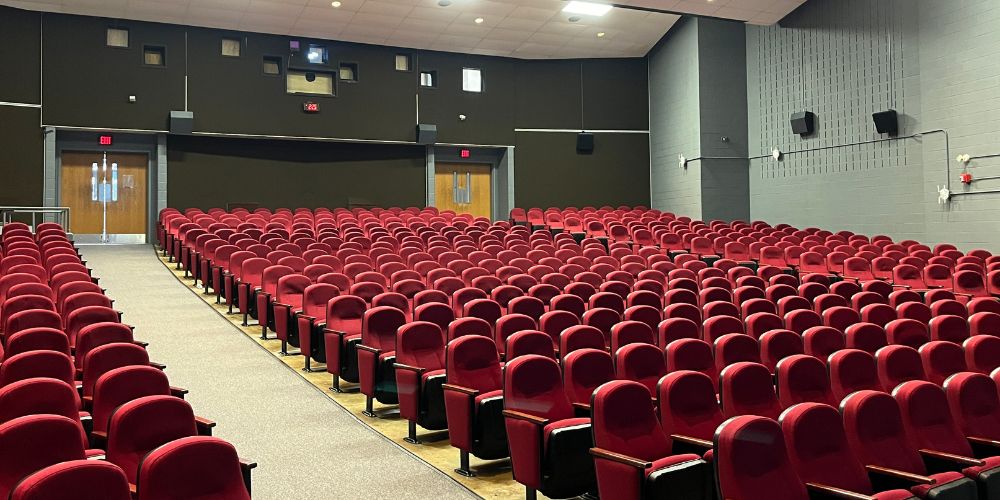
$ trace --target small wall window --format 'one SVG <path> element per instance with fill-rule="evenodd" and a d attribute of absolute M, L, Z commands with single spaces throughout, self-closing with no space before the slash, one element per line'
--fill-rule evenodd
<path fill-rule="evenodd" d="M 420 71 L 420 86 L 425 87 L 430 87 L 432 88 L 437 86 L 437 71 Z"/>
<path fill-rule="evenodd" d="M 339 69 L 339 78 L 341 81 L 352 82 L 358 82 L 358 67 L 357 63 L 341 63 Z"/>
<path fill-rule="evenodd" d="M 241 53 L 241 40 L 234 38 L 222 38 L 221 52 L 223 56 L 232 57 L 240 57 Z"/>
<path fill-rule="evenodd" d="M 483 88 L 482 73 L 480 69 L 474 68 L 463 68 L 463 90 L 469 92 L 482 92 Z"/>
<path fill-rule="evenodd" d="M 289 70 L 286 79 L 286 89 L 288 94 L 300 94 L 330 96 L 334 96 L 334 77 L 333 73 L 299 71 Z"/>
<path fill-rule="evenodd" d="M 281 57 L 273 56 L 264 56 L 262 62 L 262 70 L 265 75 L 280 75 L 282 62 Z"/>
<path fill-rule="evenodd" d="M 129 30 L 124 28 L 112 28 L 107 29 L 106 43 L 108 47 L 127 48 L 129 47 Z"/>
<path fill-rule="evenodd" d="M 157 66 L 162 67 L 166 65 L 165 54 L 166 50 L 165 47 L 159 46 L 147 46 L 149 45 L 143 47 L 143 64 L 149 66 Z"/>
<path fill-rule="evenodd" d="M 315 45 L 310 45 L 306 54 L 308 62 L 312 64 L 326 64 L 328 61 L 328 52 L 326 47 Z"/>
<path fill-rule="evenodd" d="M 411 59 L 409 55 L 405 54 L 396 54 L 395 59 L 395 69 L 398 71 L 410 71 L 411 65 Z"/>

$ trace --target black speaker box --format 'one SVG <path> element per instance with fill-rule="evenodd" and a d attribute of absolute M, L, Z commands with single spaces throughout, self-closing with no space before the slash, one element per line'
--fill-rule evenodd
<path fill-rule="evenodd" d="M 815 129 L 815 114 L 809 111 L 804 111 L 791 114 L 790 122 L 793 132 L 801 136 L 811 135 Z"/>
<path fill-rule="evenodd" d="M 872 117 L 876 128 L 877 132 L 881 134 L 887 134 L 894 136 L 898 134 L 899 129 L 897 111 L 889 109 L 891 110 L 873 113 Z"/>
<path fill-rule="evenodd" d="M 579 133 L 577 136 L 577 140 L 576 149 L 578 154 L 592 154 L 594 149 L 594 135 L 591 133 Z"/>
<path fill-rule="evenodd" d="M 417 144 L 426 145 L 430 145 L 436 143 L 437 135 L 437 127 L 433 124 L 418 124 L 416 130 L 417 139 L 416 140 Z"/>
<path fill-rule="evenodd" d="M 188 135 L 192 133 L 193 129 L 193 112 L 187 111 L 170 111 L 169 120 L 169 132 L 172 134 L 177 134 Z"/>

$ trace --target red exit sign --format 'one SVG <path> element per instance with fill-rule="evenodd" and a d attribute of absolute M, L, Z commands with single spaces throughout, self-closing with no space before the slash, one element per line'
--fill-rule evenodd
<path fill-rule="evenodd" d="M 112 136 L 110 135 L 102 135 L 100 136 L 99 137 L 99 144 L 103 146 L 108 146 L 112 145 L 113 141 Z"/>
<path fill-rule="evenodd" d="M 460 149 L 460 157 L 463 158 L 470 158 L 472 152 L 468 149 Z"/>
<path fill-rule="evenodd" d="M 320 109 L 318 103 L 314 102 L 304 102 L 303 105 L 303 111 L 306 113 L 318 113 Z"/>

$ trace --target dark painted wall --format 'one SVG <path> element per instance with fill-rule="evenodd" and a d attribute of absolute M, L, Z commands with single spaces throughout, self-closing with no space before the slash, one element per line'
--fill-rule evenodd
<path fill-rule="evenodd" d="M 180 208 L 195 207 L 203 208 L 224 207 L 228 203 L 258 203 L 264 207 L 333 207 L 354 204 L 423 206 L 425 198 L 424 147 L 396 145 L 390 149 L 380 145 L 323 142 L 246 139 L 225 139 L 205 137 L 169 136 L 168 141 L 168 206 Z"/>
<path fill-rule="evenodd" d="M 40 205 L 42 201 L 42 166 L 43 140 L 41 135 L 39 109 L 27 107 L 0 106 L 0 200 L 0 205 Z M 40 13 L 0 7 L 0 32 L 2 39 L 0 45 L 0 67 L 4 68 L 0 81 L 0 101 L 27 104 L 40 104 Z"/>
<path fill-rule="evenodd" d="M 167 130 L 169 110 L 193 110 L 197 132 L 413 142 L 417 120 L 438 125 L 438 143 L 530 146 L 537 149 L 515 158 L 529 163 L 518 176 L 518 187 L 545 183 L 555 177 L 544 165 L 570 164 L 577 158 L 573 141 L 549 133 L 530 139 L 515 137 L 515 128 L 604 129 L 647 129 L 646 62 L 644 58 L 538 61 L 418 50 L 122 20 L 28 12 L 0 6 L 0 61 L 30 68 L 27 82 L 0 82 L 0 94 L 44 97 L 43 124 L 51 126 Z M 286 94 L 285 77 L 262 74 L 262 56 L 280 56 L 287 67 L 290 40 L 323 44 L 329 48 L 331 69 L 343 62 L 358 63 L 358 82 L 337 82 L 336 97 L 309 97 Z M 606 188 L 597 177 L 577 177 L 573 183 L 548 187 L 561 204 L 585 204 L 602 196 Z M 623 148 L 612 155 L 599 153 L 579 160 L 588 165 L 606 161 L 603 167 L 648 169 L 648 148 Z M 462 67 L 482 68 L 485 92 L 478 94 L 461 91 Z M 106 47 L 106 29 L 112 26 L 130 29 L 130 48 L 124 49 Z M 142 65 L 143 45 L 163 46 L 166 50 L 166 68 Z M 242 39 L 240 58 L 223 57 L 220 49 L 223 36 Z M 438 71 L 437 88 L 420 88 L 419 69 Z M 395 71 L 394 58 L 398 52 L 412 55 L 412 72 Z M 398 145 L 382 144 L 377 155 L 391 162 L 399 157 Z M 226 189 L 236 192 L 258 189 L 231 175 Z M 277 157 L 287 150 L 281 142 L 264 142 L 262 152 Z M 234 144 L 223 140 L 211 142 L 220 157 L 229 157 Z M 301 104 L 308 99 L 320 103 L 320 114 L 303 114 Z M 15 168 L 41 172 L 41 163 L 18 163 Z M 168 171 L 171 185 L 183 185 L 176 172 L 172 164 Z M 210 206 L 214 200 L 190 197 L 185 202 Z M 44 70 L 43 96 L 38 96 L 38 70 Z M 612 141 L 636 142 L 636 136 Z M 39 52 L 40 28 L 45 39 Z M 376 170 L 372 177 L 387 178 Z M 24 51 L 1 47 L 28 47 Z M 647 184 L 636 192 L 649 192 Z M 179 142 L 171 139 L 170 150 Z"/>
<path fill-rule="evenodd" d="M 43 186 L 43 141 L 42 130 L 39 126 L 39 112 L 38 108 L 0 106 L 0 162 L 0 205 L 19 205 L 38 206 L 42 204 Z"/>
<path fill-rule="evenodd" d="M 557 207 L 595 205 L 648 205 L 650 196 L 649 183 L 649 147 L 647 134 L 595 134 L 595 150 L 589 155 L 576 153 L 576 133 L 522 133 L 516 135 L 515 164 L 515 204 L 519 207 Z"/>

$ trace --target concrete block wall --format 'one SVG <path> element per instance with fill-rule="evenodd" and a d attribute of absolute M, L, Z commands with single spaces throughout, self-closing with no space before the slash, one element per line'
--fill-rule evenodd
<path fill-rule="evenodd" d="M 700 139 L 698 19 L 682 19 L 650 53 L 648 61 L 650 99 L 649 106 L 650 128 L 650 163 L 651 207 L 701 219 L 701 170 L 695 163 L 686 169 L 679 167 L 678 154 L 691 159 L 701 154 Z"/>

